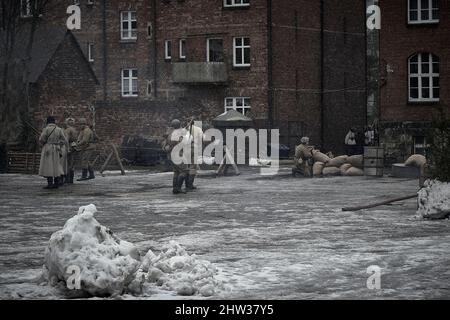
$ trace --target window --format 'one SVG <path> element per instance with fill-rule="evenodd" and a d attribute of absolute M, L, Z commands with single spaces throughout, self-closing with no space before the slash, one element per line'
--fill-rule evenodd
<path fill-rule="evenodd" d="M 21 0 L 20 5 L 20 16 L 23 18 L 31 17 L 32 15 L 32 0 Z"/>
<path fill-rule="evenodd" d="M 439 101 L 440 88 L 439 79 L 439 58 L 433 54 L 427 53 L 418 53 L 409 58 L 409 102 L 426 102 Z"/>
<path fill-rule="evenodd" d="M 171 60 L 172 56 L 172 44 L 171 40 L 166 40 L 165 43 L 165 60 Z"/>
<path fill-rule="evenodd" d="M 126 11 L 121 13 L 121 39 L 124 40 L 136 40 L 137 38 L 137 21 L 136 12 L 134 11 Z"/>
<path fill-rule="evenodd" d="M 179 42 L 179 58 L 182 59 L 186 59 L 186 41 L 185 39 L 181 39 Z"/>
<path fill-rule="evenodd" d="M 94 44 L 92 43 L 88 43 L 88 61 L 90 62 L 94 62 Z"/>
<path fill-rule="evenodd" d="M 426 147 L 427 149 L 426 138 L 423 136 L 415 136 L 414 139 L 413 154 L 420 154 L 425 156 L 426 154 Z"/>
<path fill-rule="evenodd" d="M 147 25 L 147 36 L 150 40 L 152 37 L 152 24 L 149 22 Z"/>
<path fill-rule="evenodd" d="M 122 72 L 122 96 L 125 97 L 134 97 L 138 96 L 138 73 L 137 69 L 123 69 Z"/>
<path fill-rule="evenodd" d="M 412 24 L 431 23 L 435 23 L 439 22 L 439 0 L 408 0 L 408 23 Z"/>
<path fill-rule="evenodd" d="M 223 40 L 221 39 L 207 39 L 207 62 L 222 62 L 224 61 L 223 52 Z"/>
<path fill-rule="evenodd" d="M 224 7 L 246 7 L 250 5 L 250 0 L 224 0 Z"/>
<path fill-rule="evenodd" d="M 250 38 L 240 37 L 238 38 L 234 38 L 233 44 L 234 52 L 233 63 L 234 67 L 249 67 L 250 65 Z"/>
<path fill-rule="evenodd" d="M 245 115 L 250 109 L 250 98 L 246 97 L 229 97 L 225 98 L 225 111 L 235 110 Z"/>

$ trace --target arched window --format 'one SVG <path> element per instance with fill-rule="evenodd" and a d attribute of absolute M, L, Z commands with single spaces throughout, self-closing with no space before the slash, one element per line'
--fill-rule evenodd
<path fill-rule="evenodd" d="M 408 23 L 411 24 L 434 23 L 439 23 L 439 0 L 408 0 Z"/>
<path fill-rule="evenodd" d="M 430 53 L 417 53 L 409 58 L 408 65 L 409 63 L 409 101 L 414 102 L 428 102 L 439 101 L 439 59 L 437 56 Z"/>

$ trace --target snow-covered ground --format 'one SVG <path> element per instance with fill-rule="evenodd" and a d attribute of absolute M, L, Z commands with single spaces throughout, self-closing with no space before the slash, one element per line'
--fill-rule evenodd
<path fill-rule="evenodd" d="M 58 289 L 44 285 L 40 279 L 46 247 L 52 234 L 61 229 L 66 221 L 77 213 L 79 207 L 93 203 L 98 209 L 95 218 L 103 225 L 110 228 L 119 238 L 135 244 L 143 255 L 151 249 L 157 256 L 173 240 L 180 244 L 184 250 L 202 260 L 210 262 L 217 270 L 216 279 L 224 285 L 211 298 L 244 299 L 324 299 L 328 298 L 359 299 L 450 298 L 450 221 L 429 221 L 416 218 L 417 201 L 410 200 L 359 212 L 341 212 L 342 207 L 368 203 L 414 193 L 418 187 L 418 181 L 392 178 L 340 177 L 317 179 L 290 178 L 287 167 L 278 177 L 261 177 L 256 169 L 247 169 L 240 177 L 202 178 L 197 181 L 199 188 L 196 192 L 178 196 L 171 195 L 171 173 L 149 174 L 142 172 L 131 172 L 126 176 L 108 173 L 105 177 L 53 191 L 41 189 L 45 182 L 41 177 L 20 175 L 0 175 L 0 299 L 40 298 L 49 299 L 64 298 Z M 205 299 L 200 295 L 185 297 L 166 287 L 153 286 L 141 296 L 124 295 L 122 299 Z M 381 291 L 366 289 L 367 268 L 372 265 L 381 266 Z"/>

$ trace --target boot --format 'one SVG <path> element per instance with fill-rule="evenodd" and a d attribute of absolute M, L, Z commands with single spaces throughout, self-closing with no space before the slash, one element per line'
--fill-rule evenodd
<path fill-rule="evenodd" d="M 88 171 L 88 169 L 82 169 L 82 174 L 81 178 L 77 179 L 77 181 L 84 181 L 88 179 L 87 177 Z"/>
<path fill-rule="evenodd" d="M 173 194 L 178 194 L 182 193 L 184 194 L 187 192 L 183 190 L 182 191 L 182 187 L 185 179 L 185 176 L 181 176 L 181 175 L 177 177 L 174 177 L 173 179 L 173 183 L 174 187 L 173 190 Z"/>
<path fill-rule="evenodd" d="M 63 186 L 66 182 L 67 184 L 67 176 L 65 175 L 61 175 L 60 178 L 60 186 Z"/>
<path fill-rule="evenodd" d="M 59 177 L 55 177 L 54 180 L 53 185 L 53 189 L 57 189 L 60 185 L 61 182 Z"/>
<path fill-rule="evenodd" d="M 72 169 L 69 173 L 69 175 L 67 177 L 68 181 L 66 182 L 69 184 L 73 184 L 74 182 L 74 172 Z"/>
<path fill-rule="evenodd" d="M 91 168 L 89 168 L 88 171 L 89 171 L 89 175 L 87 179 L 89 180 L 94 179 L 95 179 L 95 177 L 94 170 Z"/>
<path fill-rule="evenodd" d="M 194 186 L 195 175 L 188 175 L 186 178 L 186 189 L 189 190 L 194 190 L 198 188 Z"/>
<path fill-rule="evenodd" d="M 45 187 L 43 188 L 46 189 L 53 189 L 53 178 L 51 177 L 47 177 L 47 181 L 48 185 Z"/>

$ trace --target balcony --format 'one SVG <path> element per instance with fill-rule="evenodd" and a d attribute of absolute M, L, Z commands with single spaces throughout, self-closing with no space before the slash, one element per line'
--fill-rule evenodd
<path fill-rule="evenodd" d="M 222 62 L 216 62 L 212 63 L 206 62 L 183 62 L 179 63 L 173 63 L 173 83 L 181 83 L 194 85 L 203 84 L 222 84 L 228 82 L 228 76 L 227 71 L 226 64 Z"/>

